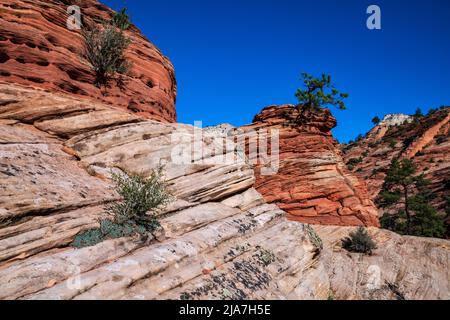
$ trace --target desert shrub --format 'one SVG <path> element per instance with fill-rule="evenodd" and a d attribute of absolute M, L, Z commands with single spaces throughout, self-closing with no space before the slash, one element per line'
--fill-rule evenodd
<path fill-rule="evenodd" d="M 77 248 L 81 248 L 88 247 L 96 245 L 100 243 L 104 240 L 104 238 L 100 229 L 93 229 L 84 232 L 76 236 L 74 240 L 71 245 L 73 247 Z"/>
<path fill-rule="evenodd" d="M 121 224 L 127 223 L 144 228 L 148 231 L 152 231 L 159 227 L 159 223 L 156 217 L 157 211 L 166 206 L 171 201 L 171 197 L 167 189 L 166 183 L 162 178 L 163 170 L 161 166 L 157 169 L 152 171 L 150 177 L 146 178 L 138 174 L 112 174 L 112 178 L 115 184 L 115 189 L 122 198 L 122 201 L 114 203 L 107 208 L 107 211 L 114 215 L 116 223 Z"/>
<path fill-rule="evenodd" d="M 131 25 L 131 20 L 129 16 L 126 11 L 128 10 L 125 8 L 124 8 L 117 12 L 114 12 L 111 22 L 111 23 L 117 27 L 122 30 L 127 30 Z"/>
<path fill-rule="evenodd" d="M 122 31 L 117 29 L 114 25 L 106 24 L 102 28 L 94 27 L 84 30 L 83 34 L 85 41 L 85 54 L 92 67 L 96 74 L 95 85 L 106 85 L 108 82 L 116 73 L 123 74 L 127 73 L 130 67 L 130 63 L 125 59 L 125 51 L 128 47 L 131 41 L 124 35 Z"/>
<path fill-rule="evenodd" d="M 347 163 L 347 164 L 349 167 L 353 167 L 353 168 L 358 164 L 359 164 L 363 162 L 363 158 L 361 157 L 357 158 L 351 158 Z"/>
<path fill-rule="evenodd" d="M 392 138 L 388 140 L 389 146 L 392 150 L 393 149 L 396 147 L 397 143 L 394 139 L 392 139 Z"/>
<path fill-rule="evenodd" d="M 350 252 L 362 253 L 366 254 L 371 255 L 372 253 L 377 247 L 375 243 L 372 239 L 364 227 L 359 227 L 355 232 L 351 232 L 348 237 L 342 239 L 342 247 Z"/>
<path fill-rule="evenodd" d="M 405 150 L 409 148 L 415 140 L 417 138 L 414 136 L 409 136 L 411 137 L 407 137 L 403 142 L 403 149 Z"/>
<path fill-rule="evenodd" d="M 107 212 L 113 215 L 114 219 L 104 219 L 100 221 L 100 228 L 89 230 L 76 236 L 72 244 L 73 247 L 78 248 L 93 246 L 107 239 L 114 239 L 132 236 L 138 234 L 143 241 L 153 232 L 161 226 L 156 216 L 157 212 L 165 207 L 171 200 L 171 196 L 167 189 L 166 184 L 162 176 L 162 167 L 152 171 L 150 177 L 146 178 L 141 175 L 133 174 L 112 174 L 112 178 L 115 184 L 115 191 L 122 197 L 121 201 L 113 203 L 106 208 Z"/>

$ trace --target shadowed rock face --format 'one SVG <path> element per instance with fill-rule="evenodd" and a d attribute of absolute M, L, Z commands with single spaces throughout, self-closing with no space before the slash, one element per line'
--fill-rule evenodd
<path fill-rule="evenodd" d="M 263 195 L 267 202 L 276 204 L 282 209 L 289 213 L 291 219 L 305 223 L 354 226 L 356 225 L 379 226 L 377 211 L 369 197 L 364 183 L 346 169 L 339 150 L 338 145 L 331 135 L 331 129 L 336 126 L 336 120 L 328 110 L 322 110 L 308 115 L 308 121 L 300 126 L 294 123 L 298 114 L 292 105 L 267 107 L 255 117 L 253 124 L 240 128 L 246 132 L 263 129 L 279 130 L 279 157 L 280 161 L 278 174 L 272 175 L 261 175 L 261 163 L 256 164 L 256 189 Z"/>
<path fill-rule="evenodd" d="M 176 122 L 175 104 L 176 96 L 176 83 L 173 66 L 169 60 L 133 26 L 124 33 L 133 41 L 126 53 L 127 59 L 133 64 L 128 76 L 123 76 L 120 84 L 116 81 L 111 81 L 107 89 L 100 89 L 94 85 L 95 75 L 83 55 L 84 40 L 79 31 L 72 31 L 67 28 L 66 23 L 68 16 L 67 9 L 68 5 L 78 5 L 81 9 L 82 17 L 85 24 L 100 24 L 103 19 L 110 19 L 112 10 L 94 0 L 72 1 L 20 1 L 0 0 L 0 82 L 17 83 L 45 89 L 55 92 L 61 92 L 105 103 L 110 103 L 146 118 L 164 122 Z"/>

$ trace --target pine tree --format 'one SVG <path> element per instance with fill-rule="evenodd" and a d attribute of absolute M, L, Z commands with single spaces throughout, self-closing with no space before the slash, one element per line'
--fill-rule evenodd
<path fill-rule="evenodd" d="M 381 121 L 379 117 L 377 116 L 375 116 L 372 120 L 372 122 L 375 126 L 379 124 Z"/>
<path fill-rule="evenodd" d="M 377 200 L 381 207 L 387 208 L 395 206 L 400 206 L 403 208 L 393 215 L 387 214 L 381 219 L 381 223 L 384 228 L 403 234 L 432 237 L 442 237 L 445 233 L 444 221 L 437 212 L 428 202 L 432 195 L 427 190 L 428 181 L 421 175 L 417 175 L 417 168 L 410 158 L 401 160 L 393 160 L 387 173 L 381 193 Z"/>
<path fill-rule="evenodd" d="M 303 73 L 301 78 L 305 88 L 301 88 L 297 90 L 296 96 L 299 103 L 295 106 L 299 113 L 296 121 L 302 123 L 307 118 L 307 114 L 312 111 L 316 111 L 331 106 L 335 106 L 342 110 L 346 109 L 344 99 L 348 98 L 348 93 L 340 93 L 332 84 L 331 77 L 330 75 L 322 74 L 321 78 L 315 78 L 307 73 Z"/>

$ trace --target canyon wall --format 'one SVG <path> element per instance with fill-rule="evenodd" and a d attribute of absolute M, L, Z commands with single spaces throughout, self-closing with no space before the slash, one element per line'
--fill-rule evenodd
<path fill-rule="evenodd" d="M 363 138 L 349 145 L 342 145 L 345 161 L 349 169 L 356 175 L 367 182 L 369 192 L 372 199 L 376 199 L 382 187 L 387 171 L 393 159 L 400 158 L 412 159 L 418 168 L 418 173 L 422 173 L 432 183 L 427 187 L 433 196 L 431 203 L 434 207 L 442 211 L 449 210 L 450 188 L 450 107 L 442 108 L 428 115 L 421 117 L 413 117 L 402 115 L 388 115 Z"/>
<path fill-rule="evenodd" d="M 83 25 L 98 25 L 112 17 L 112 10 L 94 0 L 61 1 L 57 0 L 43 1 L 20 1 L 0 0 L 0 82 L 17 83 L 48 90 L 52 92 L 62 92 L 94 101 L 113 104 L 143 117 L 165 122 L 176 122 L 175 102 L 177 90 L 174 69 L 168 58 L 142 35 L 136 27 L 132 26 L 124 33 L 131 39 L 131 44 L 126 53 L 127 60 L 132 64 L 128 74 L 121 76 L 120 81 L 110 81 L 107 88 L 100 88 L 94 85 L 95 75 L 84 55 L 84 40 L 79 30 L 69 30 L 66 25 L 68 17 L 67 8 L 71 5 L 78 5 L 81 10 Z"/>

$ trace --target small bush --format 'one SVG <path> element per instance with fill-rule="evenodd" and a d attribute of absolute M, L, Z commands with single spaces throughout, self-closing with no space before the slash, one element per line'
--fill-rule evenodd
<path fill-rule="evenodd" d="M 347 166 L 348 166 L 350 170 L 353 170 L 354 167 L 359 164 L 363 162 L 363 157 L 358 157 L 360 158 L 352 158 L 347 162 Z M 350 169 L 351 168 L 353 169 Z"/>
<path fill-rule="evenodd" d="M 140 235 L 143 240 L 147 239 L 148 234 L 153 232 L 160 227 L 160 225 L 155 213 L 164 208 L 171 200 L 171 196 L 167 190 L 167 186 L 162 176 L 162 167 L 152 171 L 150 178 L 146 178 L 141 175 L 121 174 L 113 174 L 112 178 L 115 184 L 115 190 L 123 199 L 107 207 L 106 210 L 114 216 L 113 220 L 105 219 L 100 221 L 100 228 L 89 230 L 77 236 L 71 246 L 78 248 L 93 246 L 107 239 L 114 239 L 131 236 L 136 234 Z"/>
<path fill-rule="evenodd" d="M 375 243 L 372 239 L 364 227 L 359 227 L 355 232 L 351 232 L 350 235 L 342 240 L 342 247 L 350 252 L 362 253 L 366 254 L 371 255 L 372 253 L 377 247 Z"/>
<path fill-rule="evenodd" d="M 77 248 L 81 248 L 88 247 L 96 245 L 100 243 L 104 240 L 104 238 L 100 229 L 92 229 L 78 235 L 75 238 L 71 245 L 73 247 Z"/>
<path fill-rule="evenodd" d="M 396 147 L 397 143 L 394 139 L 392 139 L 392 138 L 388 140 L 389 146 L 392 150 L 393 149 Z"/>
<path fill-rule="evenodd" d="M 105 24 L 103 29 L 95 27 L 83 31 L 83 35 L 85 39 L 85 54 L 92 67 L 96 74 L 95 85 L 106 85 L 111 78 L 117 73 L 124 74 L 128 72 L 130 65 L 127 61 L 124 54 L 130 43 L 130 40 L 120 31 L 113 25 Z"/>
<path fill-rule="evenodd" d="M 120 29 L 123 30 L 127 30 L 131 25 L 131 20 L 129 16 L 126 11 L 128 10 L 125 8 L 123 8 L 123 9 L 117 12 L 114 12 L 113 16 L 111 21 L 113 25 L 114 25 Z"/>
<path fill-rule="evenodd" d="M 117 193 L 122 197 L 122 201 L 113 204 L 106 209 L 115 216 L 115 222 L 119 224 L 130 223 L 143 227 L 148 231 L 152 231 L 160 226 L 155 215 L 157 211 L 163 208 L 171 201 L 171 197 L 167 190 L 166 184 L 162 177 L 162 167 L 152 171 L 150 178 L 146 178 L 141 175 L 117 174 L 112 174 L 112 178 L 115 183 Z"/>

